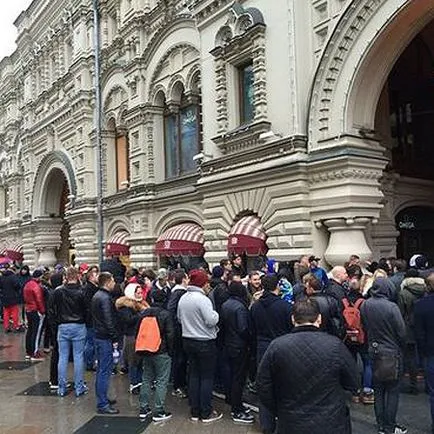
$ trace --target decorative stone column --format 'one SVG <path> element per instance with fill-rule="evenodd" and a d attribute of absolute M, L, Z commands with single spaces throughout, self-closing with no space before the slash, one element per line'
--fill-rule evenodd
<path fill-rule="evenodd" d="M 372 252 L 366 241 L 365 232 L 367 226 L 372 220 L 370 217 L 346 218 L 325 220 L 323 223 L 328 229 L 330 233 L 330 237 L 328 246 L 324 254 L 326 260 L 331 266 L 343 265 L 352 254 L 357 254 L 362 260 L 371 259 Z"/>
<path fill-rule="evenodd" d="M 61 229 L 64 221 L 60 218 L 43 217 L 39 217 L 34 220 L 35 232 L 35 250 L 39 253 L 37 261 L 37 265 L 53 266 L 57 263 L 56 252 L 61 244 Z"/>

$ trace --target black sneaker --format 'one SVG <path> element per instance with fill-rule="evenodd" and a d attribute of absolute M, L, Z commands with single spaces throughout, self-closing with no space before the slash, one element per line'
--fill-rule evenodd
<path fill-rule="evenodd" d="M 152 418 L 153 422 L 161 422 L 166 421 L 172 418 L 172 414 L 169 412 L 163 411 L 165 412 L 162 412 L 154 414 Z"/>
<path fill-rule="evenodd" d="M 139 413 L 139 417 L 142 419 L 148 418 L 152 413 L 152 410 L 148 407 L 141 407 Z"/>
<path fill-rule="evenodd" d="M 251 424 L 254 423 L 254 416 L 245 412 L 237 412 L 232 415 L 232 420 L 237 423 Z"/>
<path fill-rule="evenodd" d="M 243 412 L 247 414 L 250 414 L 251 412 L 251 408 L 250 408 L 244 404 L 243 403 L 239 412 Z M 232 416 L 236 413 L 238 412 L 232 411 L 231 412 L 231 416 Z"/>
<path fill-rule="evenodd" d="M 407 429 L 407 428 L 401 425 L 396 424 L 395 427 L 393 434 L 406 434 L 408 430 Z"/>
<path fill-rule="evenodd" d="M 214 410 L 213 410 L 208 417 L 204 418 L 202 418 L 202 422 L 205 423 L 211 423 L 219 420 L 222 419 L 223 415 L 223 414 Z"/>

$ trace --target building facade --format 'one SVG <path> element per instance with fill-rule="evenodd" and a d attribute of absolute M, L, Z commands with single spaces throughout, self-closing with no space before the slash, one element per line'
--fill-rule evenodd
<path fill-rule="evenodd" d="M 330 265 L 341 263 L 354 253 L 366 258 L 424 252 L 434 257 L 434 224 L 429 216 L 434 205 L 433 145 L 434 121 L 432 70 L 434 51 L 434 6 L 431 0 L 238 0 L 99 0 L 103 107 L 102 144 L 103 218 L 105 247 L 129 255 L 130 264 L 153 266 L 165 255 L 203 255 L 212 264 L 234 250 L 288 261 L 308 252 L 318 254 Z M 65 263 L 72 248 L 79 262 L 97 263 L 97 194 L 93 19 L 91 0 L 35 0 L 15 21 L 19 34 L 15 53 L 0 62 L 0 239 L 4 249 L 22 254 L 28 265 Z"/>

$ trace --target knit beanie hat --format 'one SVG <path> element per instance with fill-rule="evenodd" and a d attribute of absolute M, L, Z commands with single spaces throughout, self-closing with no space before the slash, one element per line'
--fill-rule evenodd
<path fill-rule="evenodd" d="M 224 268 L 218 265 L 214 267 L 212 271 L 212 277 L 217 279 L 222 277 L 224 273 Z"/>
<path fill-rule="evenodd" d="M 209 278 L 207 273 L 204 270 L 197 269 L 190 271 L 189 275 L 190 283 L 190 284 L 197 287 L 202 288 L 209 282 Z"/>

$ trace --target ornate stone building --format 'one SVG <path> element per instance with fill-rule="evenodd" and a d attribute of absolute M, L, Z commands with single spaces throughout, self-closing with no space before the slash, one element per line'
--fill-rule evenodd
<path fill-rule="evenodd" d="M 433 145 L 434 121 L 433 65 L 434 53 L 434 6 L 431 0 L 237 0 L 100 0 L 103 116 L 103 202 L 104 238 L 107 252 L 128 254 L 132 265 L 155 265 L 165 255 L 204 256 L 211 264 L 233 251 L 288 260 L 309 252 L 324 257 L 329 264 L 340 263 L 352 253 L 369 256 L 409 255 L 419 250 L 434 255 L 434 225 L 430 206 L 434 207 Z M 67 261 L 71 248 L 80 262 L 97 262 L 96 201 L 97 196 L 93 21 L 91 0 L 35 0 L 15 21 L 19 34 L 15 53 L 0 62 L 0 239 L 8 255 L 23 253 L 25 262 L 31 265 Z"/>

